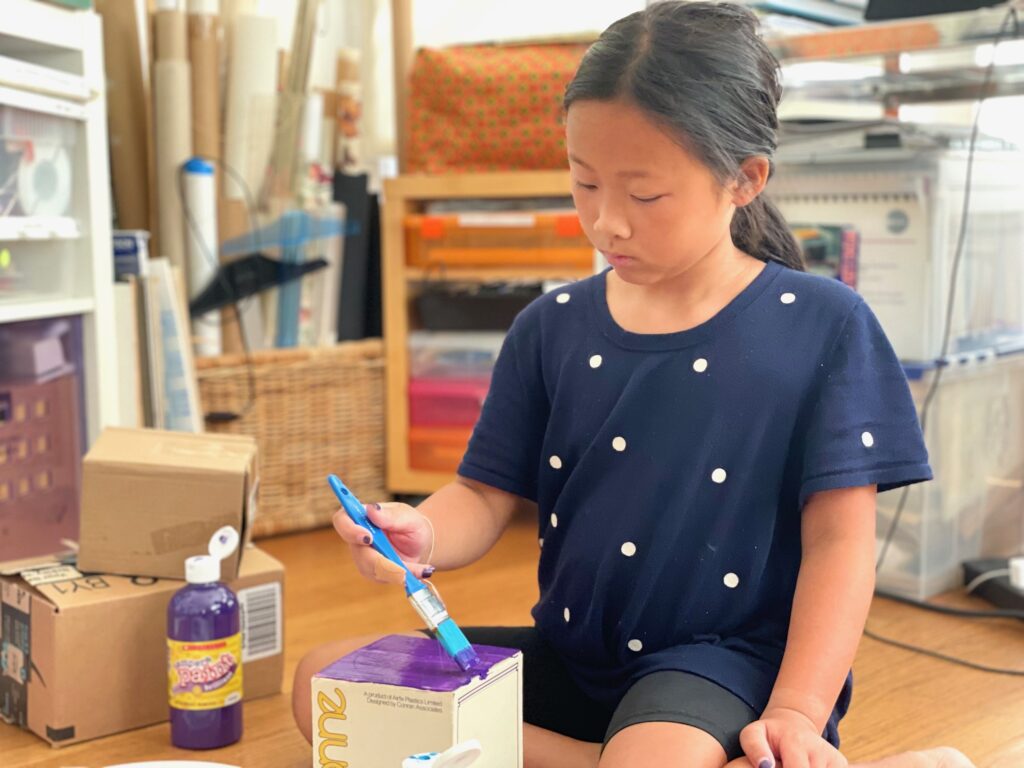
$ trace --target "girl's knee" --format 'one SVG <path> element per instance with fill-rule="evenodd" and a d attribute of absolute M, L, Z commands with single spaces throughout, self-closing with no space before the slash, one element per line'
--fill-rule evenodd
<path fill-rule="evenodd" d="M 364 637 L 324 644 L 313 649 L 302 658 L 296 668 L 293 681 L 292 696 L 292 708 L 295 721 L 300 731 L 308 742 L 312 740 L 311 697 L 311 677 L 333 661 L 360 647 L 373 641 L 376 637 Z"/>

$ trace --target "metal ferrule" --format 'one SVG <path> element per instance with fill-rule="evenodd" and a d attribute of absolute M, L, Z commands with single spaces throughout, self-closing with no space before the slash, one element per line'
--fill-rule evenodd
<path fill-rule="evenodd" d="M 449 618 L 445 607 L 441 600 L 427 587 L 409 595 L 409 601 L 431 631 L 436 630 L 439 625 Z"/>

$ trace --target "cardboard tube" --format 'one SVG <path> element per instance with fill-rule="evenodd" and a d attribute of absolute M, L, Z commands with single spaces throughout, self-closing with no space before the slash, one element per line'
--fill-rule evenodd
<path fill-rule="evenodd" d="M 218 165 L 221 156 L 220 143 L 220 84 L 219 75 L 222 37 L 220 20 L 216 13 L 217 1 L 196 4 L 196 0 L 190 0 L 190 12 L 188 18 L 188 33 L 192 80 L 193 116 L 193 146 L 194 154 Z M 194 8 L 204 11 L 214 10 L 214 14 L 192 12 Z"/>
<path fill-rule="evenodd" d="M 156 168 L 161 241 L 159 247 L 160 254 L 168 257 L 173 265 L 185 269 L 186 263 L 184 239 L 185 228 L 178 177 L 179 168 L 191 157 L 191 82 L 190 67 L 187 61 L 157 61 L 154 65 Z"/>

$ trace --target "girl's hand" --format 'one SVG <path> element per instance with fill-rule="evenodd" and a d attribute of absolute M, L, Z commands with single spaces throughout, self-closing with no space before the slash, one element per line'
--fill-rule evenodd
<path fill-rule="evenodd" d="M 434 570 L 433 566 L 420 561 L 431 553 L 433 541 L 433 529 L 426 517 L 411 506 L 399 503 L 366 504 L 366 512 L 371 522 L 385 532 L 396 551 L 415 576 L 428 579 Z M 332 523 L 339 536 L 348 544 L 353 559 L 361 575 L 370 580 L 387 583 L 403 583 L 405 576 L 405 570 L 374 550 L 371 545 L 372 539 L 369 530 L 355 524 L 343 510 L 339 509 L 333 514 Z"/>
<path fill-rule="evenodd" d="M 847 768 L 848 764 L 846 758 L 820 735 L 809 718 L 796 710 L 781 708 L 765 710 L 760 720 L 753 722 L 742 731 L 740 737 L 741 745 L 753 768 Z"/>

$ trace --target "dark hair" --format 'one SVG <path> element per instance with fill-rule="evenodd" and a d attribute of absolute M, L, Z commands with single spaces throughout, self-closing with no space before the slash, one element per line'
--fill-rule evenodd
<path fill-rule="evenodd" d="M 662 1 L 613 23 L 586 52 L 574 77 L 566 89 L 563 103 L 566 110 L 576 101 L 624 99 L 638 106 L 672 131 L 684 147 L 702 161 L 723 184 L 741 177 L 741 163 L 752 156 L 764 156 L 771 162 L 777 146 L 777 107 L 782 91 L 777 60 L 758 34 L 759 20 L 749 9 L 729 3 Z M 804 270 L 801 250 L 778 209 L 762 195 L 735 213 L 730 230 L 736 246 L 762 260 L 775 260 L 793 269 Z"/>

